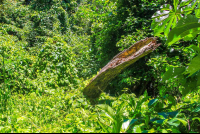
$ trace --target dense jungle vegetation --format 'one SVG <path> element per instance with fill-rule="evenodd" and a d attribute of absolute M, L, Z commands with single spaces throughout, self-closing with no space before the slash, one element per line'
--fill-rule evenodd
<path fill-rule="evenodd" d="M 88 132 L 103 133 L 118 133 L 122 132 L 137 133 L 200 133 L 200 26 L 200 4 L 199 0 L 0 0 L 0 112 L 0 132 L 8 133 L 15 132 L 57 132 L 84 133 Z M 145 39 L 147 37 L 159 37 L 157 42 L 162 43 L 156 50 L 142 58 L 126 69 L 112 81 L 106 89 L 101 95 L 96 105 L 92 105 L 89 100 L 83 95 L 82 90 L 99 71 L 117 54 L 141 39 Z"/>

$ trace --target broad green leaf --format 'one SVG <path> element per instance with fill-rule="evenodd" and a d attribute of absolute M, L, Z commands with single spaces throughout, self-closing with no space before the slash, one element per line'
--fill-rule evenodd
<path fill-rule="evenodd" d="M 151 25 L 151 27 L 154 31 L 154 35 L 157 36 L 161 33 L 162 33 L 163 31 L 166 36 L 169 32 L 171 26 L 173 27 L 175 26 L 177 21 L 176 19 L 180 18 L 176 16 L 181 16 L 178 14 L 175 13 L 177 12 L 173 12 L 172 8 L 173 7 L 168 4 L 166 4 L 161 6 L 161 10 L 156 12 L 152 17 L 153 21 Z"/>
<path fill-rule="evenodd" d="M 172 125 L 173 126 L 178 127 L 180 125 L 180 121 L 176 118 L 171 119 L 169 122 L 168 120 L 168 124 Z"/>
<path fill-rule="evenodd" d="M 142 132 L 140 127 L 141 126 L 138 125 L 134 126 L 133 131 L 135 133 L 141 133 Z"/>
<path fill-rule="evenodd" d="M 193 110 L 191 111 L 194 112 L 200 112 L 200 106 L 199 106 Z"/>
<path fill-rule="evenodd" d="M 103 124 L 98 120 L 99 125 L 100 125 L 105 132 L 110 133 L 111 133 L 108 128 L 107 130 L 106 127 L 103 125 L 105 124 Z"/>
<path fill-rule="evenodd" d="M 149 101 L 148 106 L 149 108 L 151 106 L 159 100 L 157 99 L 153 99 Z"/>
<path fill-rule="evenodd" d="M 161 118 L 156 117 L 152 119 L 151 118 L 150 122 L 153 122 L 157 120 L 161 120 Z"/>
<path fill-rule="evenodd" d="M 198 20 L 200 20 L 193 15 L 189 15 L 188 14 L 187 19 L 180 19 L 176 26 L 177 27 L 182 26 L 188 23 L 191 23 L 191 21 L 194 22 L 198 23 Z M 187 32 L 185 33 L 186 35 L 183 34 L 184 37 L 185 35 L 184 39 L 185 41 L 189 41 L 194 39 L 195 38 L 197 33 L 195 32 L 194 32 L 187 34 Z"/>
<path fill-rule="evenodd" d="M 197 86 L 200 86 L 200 71 L 197 75 Z"/>
<path fill-rule="evenodd" d="M 165 28 L 167 23 L 169 23 L 169 21 L 173 20 L 171 15 L 170 17 L 169 17 L 163 21 L 162 25 L 158 25 L 154 30 L 154 35 L 157 36 L 164 31 L 166 30 L 164 30 Z"/>
<path fill-rule="evenodd" d="M 165 129 L 162 129 L 162 133 L 167 133 L 169 132 Z"/>
<path fill-rule="evenodd" d="M 198 20 L 200 20 L 193 15 L 187 15 L 187 16 L 179 20 L 179 21 L 176 26 L 176 27 L 180 27 L 188 23 L 194 22 L 198 23 Z"/>
<path fill-rule="evenodd" d="M 122 102 L 118 108 L 116 114 L 122 114 L 125 106 L 123 106 L 127 103 L 123 102 Z"/>
<path fill-rule="evenodd" d="M 170 68 L 169 69 L 164 75 L 162 79 L 162 81 L 165 81 L 171 78 L 178 77 L 176 76 L 180 75 L 185 71 L 185 67 L 179 68 L 177 68 L 173 67 L 175 68 L 172 67 Z"/>
<path fill-rule="evenodd" d="M 195 32 L 192 33 L 187 35 L 183 38 L 185 41 L 190 41 L 194 39 L 196 37 L 197 33 Z"/>
<path fill-rule="evenodd" d="M 178 120 L 182 123 L 183 123 L 183 124 L 186 128 L 187 124 L 187 121 L 183 120 L 185 119 L 179 118 L 175 118 Z"/>
<path fill-rule="evenodd" d="M 178 8 L 177 5 L 178 7 L 179 1 L 180 0 L 173 0 L 173 3 L 175 11 L 175 13 Z"/>
<path fill-rule="evenodd" d="M 185 17 L 180 20 L 181 22 L 177 24 L 178 26 L 173 29 L 169 32 L 168 38 L 166 44 L 171 45 L 181 39 L 185 37 L 186 36 L 190 36 L 195 37 L 200 31 L 200 23 L 196 22 L 196 20 L 195 19 L 191 20 L 192 17 L 189 17 L 192 15 L 189 15 Z M 179 25 L 182 24 L 181 26 Z"/>
<path fill-rule="evenodd" d="M 177 116 L 179 112 L 178 111 L 174 111 L 172 112 L 168 112 L 169 116 L 172 118 L 176 117 Z"/>
<path fill-rule="evenodd" d="M 182 14 L 188 14 L 192 12 L 196 6 L 197 3 L 199 3 L 195 0 L 185 0 L 180 3 L 180 6 L 179 4 L 179 0 L 174 0 L 173 3 L 174 10 L 171 5 L 167 4 L 162 5 L 160 8 L 162 10 L 157 11 L 152 17 L 153 20 L 151 24 L 151 27 L 154 31 L 154 35 L 156 36 L 160 36 L 158 35 L 164 32 L 164 34 L 166 37 L 169 32 L 171 28 L 172 30 L 176 25 L 179 20 L 185 15 Z M 194 35 L 190 37 L 186 37 L 187 40 L 191 39 L 195 35 L 191 34 Z M 198 12 L 197 10 L 196 12 Z"/>
<path fill-rule="evenodd" d="M 191 92 L 192 91 L 196 90 L 197 88 L 197 82 L 196 77 L 189 77 L 188 79 L 187 77 L 187 82 L 182 86 L 186 87 L 182 89 L 182 95 L 184 96 Z"/>
<path fill-rule="evenodd" d="M 185 70 L 184 74 L 189 74 L 189 76 L 190 76 L 199 70 L 200 70 L 200 55 L 196 56 L 195 59 L 194 57 L 190 63 L 189 67 Z"/>
<path fill-rule="evenodd" d="M 157 114 L 160 115 L 164 117 L 165 119 L 168 118 L 169 114 L 166 113 L 168 112 L 161 112 Z"/>
<path fill-rule="evenodd" d="M 162 25 L 162 21 L 169 17 L 169 12 L 171 11 L 158 11 L 151 17 L 154 19 L 151 25 L 152 30 L 153 29 L 160 25 Z"/>
<path fill-rule="evenodd" d="M 197 120 L 195 119 L 199 120 L 200 123 L 200 118 L 198 117 L 196 117 L 191 120 Z"/>
<path fill-rule="evenodd" d="M 97 107 L 101 108 L 103 110 L 108 114 L 114 119 L 115 113 L 114 111 L 109 105 L 105 104 L 98 104 Z"/>
<path fill-rule="evenodd" d="M 188 48 L 191 48 L 199 53 L 200 53 L 200 48 L 194 45 L 192 45 Z"/>
<path fill-rule="evenodd" d="M 152 129 L 148 130 L 148 133 L 155 133 L 156 132 L 154 128 L 150 128 Z"/>
<path fill-rule="evenodd" d="M 191 14 L 194 9 L 195 8 L 197 3 L 198 3 L 198 0 L 193 0 L 193 2 L 192 0 L 190 4 L 188 4 L 181 9 L 185 12 L 186 15 Z"/>
<path fill-rule="evenodd" d="M 174 19 L 171 19 L 168 24 L 164 30 L 164 33 L 167 38 L 168 33 L 169 35 L 170 30 L 173 20 Z"/>
<path fill-rule="evenodd" d="M 188 5 L 189 3 L 193 1 L 194 0 L 182 0 L 180 4 L 181 7 L 184 6 Z"/>
<path fill-rule="evenodd" d="M 158 113 L 158 115 L 162 115 L 165 119 L 169 117 L 170 116 L 172 118 L 176 117 L 178 115 L 178 111 L 175 111 L 171 112 L 162 112 Z"/>
<path fill-rule="evenodd" d="M 158 124 L 162 124 L 165 120 L 166 119 L 162 119 L 160 120 L 155 120 L 154 122 Z"/>
<path fill-rule="evenodd" d="M 200 18 L 200 9 L 196 9 L 195 12 L 195 16 L 198 18 Z"/>
<path fill-rule="evenodd" d="M 198 47 L 200 48 L 200 35 L 198 35 L 197 39 L 198 43 Z"/>
<path fill-rule="evenodd" d="M 133 119 L 131 120 L 124 120 L 123 124 L 122 125 L 122 129 L 127 130 L 129 126 L 130 126 L 136 122 L 137 120 L 138 119 Z"/>

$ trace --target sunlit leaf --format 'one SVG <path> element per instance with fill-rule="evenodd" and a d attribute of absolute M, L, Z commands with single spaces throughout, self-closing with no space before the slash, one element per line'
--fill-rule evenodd
<path fill-rule="evenodd" d="M 184 96 L 191 92 L 192 91 L 198 90 L 197 89 L 197 82 L 196 77 L 190 77 L 188 78 L 187 79 L 187 80 L 185 84 L 183 84 L 184 88 L 182 90 L 182 95 Z"/>
<path fill-rule="evenodd" d="M 162 129 L 162 133 L 167 133 L 169 132 L 165 129 Z"/>
<path fill-rule="evenodd" d="M 168 120 L 168 124 L 172 125 L 173 126 L 178 127 L 180 125 L 180 121 L 176 118 L 171 119 L 169 122 Z"/>
<path fill-rule="evenodd" d="M 165 119 L 160 119 L 162 120 L 155 120 L 154 122 L 158 124 L 162 124 L 163 123 Z"/>
<path fill-rule="evenodd" d="M 168 112 L 169 116 L 172 118 L 176 117 L 177 116 L 179 112 L 178 111 L 174 111 L 172 112 Z"/>
<path fill-rule="evenodd" d="M 197 86 L 200 86 L 200 71 L 197 75 Z"/>
<path fill-rule="evenodd" d="M 148 106 L 150 107 L 151 106 L 159 100 L 157 99 L 153 99 L 149 101 Z"/>
<path fill-rule="evenodd" d="M 183 124 L 186 128 L 187 125 L 187 121 L 184 121 L 186 120 L 179 118 L 175 118 L 178 120 L 182 123 L 183 123 Z"/>
<path fill-rule="evenodd" d="M 194 57 L 190 63 L 189 67 L 185 70 L 184 74 L 189 74 L 189 76 L 190 76 L 199 70 L 200 70 L 200 55 L 196 56 L 195 59 Z"/>
<path fill-rule="evenodd" d="M 181 39 L 187 36 L 195 37 L 200 31 L 200 23 L 198 23 L 193 15 L 189 15 L 181 19 L 177 25 L 177 27 L 176 27 L 169 32 L 168 38 L 166 44 L 171 45 Z"/>
<path fill-rule="evenodd" d="M 197 120 L 195 119 L 199 120 L 200 123 L 200 118 L 198 117 L 196 117 L 191 120 Z"/>
<path fill-rule="evenodd" d="M 185 68 L 184 67 L 180 68 L 174 68 L 176 67 L 172 68 L 173 67 L 169 68 L 169 69 L 164 75 L 162 79 L 162 81 L 165 81 L 171 78 L 177 77 L 177 76 L 182 74 L 185 70 Z"/>
<path fill-rule="evenodd" d="M 184 10 L 185 14 L 187 15 L 191 13 L 193 12 L 191 11 L 193 11 L 195 7 L 198 2 L 198 0 L 192 0 L 190 4 L 187 3 L 186 6 L 185 6 L 181 9 Z"/>
<path fill-rule="evenodd" d="M 128 127 L 135 123 L 137 120 L 138 119 L 133 119 L 131 120 L 125 120 L 122 125 L 122 129 L 126 130 L 127 128 L 128 130 Z"/>
<path fill-rule="evenodd" d="M 196 9 L 195 12 L 195 16 L 198 18 L 200 18 L 200 9 Z"/>
<path fill-rule="evenodd" d="M 98 120 L 99 125 L 100 125 L 105 132 L 110 133 L 111 133 L 108 128 L 107 130 L 106 128 L 103 123 L 102 123 Z"/>
<path fill-rule="evenodd" d="M 140 127 L 141 126 L 138 125 L 134 126 L 133 131 L 135 133 L 141 133 L 142 132 Z"/>
<path fill-rule="evenodd" d="M 191 48 L 199 53 L 200 53 L 200 48 L 194 45 L 191 45 L 190 48 Z"/>
<path fill-rule="evenodd" d="M 198 47 L 200 48 L 200 35 L 198 35 L 197 39 L 198 43 Z"/>
<path fill-rule="evenodd" d="M 196 0 L 194 1 L 190 0 L 186 1 L 181 1 L 180 6 L 179 4 L 179 0 L 174 0 L 173 3 L 174 10 L 171 5 L 167 4 L 165 4 L 160 7 L 162 9 L 158 11 L 152 16 L 152 18 L 153 20 L 151 24 L 151 27 L 154 31 L 154 35 L 156 36 L 160 36 L 158 35 L 164 32 L 164 35 L 167 36 L 171 29 L 175 28 L 176 25 L 179 20 L 185 15 L 182 14 L 187 14 L 191 13 L 194 9 L 197 3 L 197 1 Z M 193 36 L 184 38 L 187 40 L 192 39 L 194 35 Z"/>
<path fill-rule="evenodd" d="M 194 112 L 200 112 L 200 106 L 199 106 L 193 110 L 191 111 Z"/>
<path fill-rule="evenodd" d="M 115 114 L 114 110 L 108 105 L 106 104 L 98 104 L 97 107 L 101 108 L 103 110 L 113 118 L 114 118 Z"/>
<path fill-rule="evenodd" d="M 188 5 L 189 3 L 193 1 L 194 0 L 182 0 L 180 4 L 181 7 L 184 6 Z"/>
<path fill-rule="evenodd" d="M 179 0 L 173 0 L 173 3 L 175 11 L 175 13 L 178 8 L 177 7 L 179 3 Z"/>
<path fill-rule="evenodd" d="M 158 114 L 158 115 L 162 115 L 165 119 L 168 118 L 169 114 L 166 113 L 168 112 L 161 112 L 159 113 Z"/>

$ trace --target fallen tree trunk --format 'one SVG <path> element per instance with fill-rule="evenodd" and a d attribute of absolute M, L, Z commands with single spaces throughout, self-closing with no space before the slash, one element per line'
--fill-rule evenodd
<path fill-rule="evenodd" d="M 100 71 L 83 90 L 83 94 L 88 98 L 94 99 L 99 97 L 100 95 L 111 81 L 120 73 L 126 68 L 138 60 L 151 52 L 157 48 L 160 44 L 157 44 L 156 41 L 157 38 L 151 37 L 137 42 L 127 49 L 126 49 L 118 54 L 104 67 L 100 70 Z"/>

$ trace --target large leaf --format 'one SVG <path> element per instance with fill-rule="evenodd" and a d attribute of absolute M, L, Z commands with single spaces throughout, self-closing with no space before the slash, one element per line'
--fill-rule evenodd
<path fill-rule="evenodd" d="M 114 119 L 115 115 L 115 112 L 114 111 L 109 105 L 105 104 L 98 104 L 97 107 L 101 108 L 103 110 L 108 114 Z"/>
<path fill-rule="evenodd" d="M 162 112 L 158 113 L 158 115 L 162 115 L 165 119 L 169 117 L 173 118 L 177 116 L 179 112 L 178 111 L 174 111 L 172 112 Z"/>
<path fill-rule="evenodd" d="M 185 70 L 185 67 L 179 68 L 172 67 L 170 68 L 169 69 L 164 75 L 162 79 L 162 81 L 165 81 L 171 78 L 177 77 L 177 76 L 182 74 Z"/>
<path fill-rule="evenodd" d="M 181 4 L 180 5 L 181 7 L 186 6 L 194 0 L 182 0 Z"/>
<path fill-rule="evenodd" d="M 166 35 L 169 33 L 171 26 L 174 27 L 175 27 L 176 23 L 173 23 L 177 21 L 176 19 L 177 19 L 181 16 L 178 14 L 175 13 L 177 12 L 173 12 L 172 7 L 171 5 L 167 4 L 161 6 L 161 10 L 156 12 L 152 17 L 153 21 L 151 25 L 151 27 L 154 31 L 154 35 L 157 36 L 161 33 L 164 32 L 165 36 Z"/>
<path fill-rule="evenodd" d="M 189 76 L 190 76 L 199 70 L 200 70 L 200 55 L 196 56 L 195 59 L 194 57 L 190 63 L 189 67 L 185 70 L 184 74 L 189 74 Z"/>
<path fill-rule="evenodd" d="M 110 133 L 111 133 L 111 130 L 107 129 L 107 126 L 102 123 L 98 120 L 97 120 L 99 124 L 105 132 Z"/>
<path fill-rule="evenodd" d="M 151 106 L 159 100 L 157 99 L 153 99 L 149 101 L 148 106 L 149 108 Z"/>
<path fill-rule="evenodd" d="M 200 71 L 197 75 L 197 86 L 200 86 Z"/>
<path fill-rule="evenodd" d="M 196 17 L 199 18 L 200 18 L 200 9 L 196 9 L 195 12 Z"/>
<path fill-rule="evenodd" d="M 179 0 L 174 0 L 173 5 L 173 7 L 171 5 L 167 4 L 165 4 L 160 7 L 162 9 L 158 11 L 152 16 L 153 21 L 152 22 L 151 27 L 154 31 L 154 35 L 157 36 L 158 36 L 163 32 L 166 37 L 170 31 L 170 29 L 173 29 L 176 25 L 179 20 L 183 17 L 183 14 L 188 14 L 192 12 L 196 6 L 197 2 L 196 0 L 182 0 L 182 1 L 179 6 Z M 196 10 L 197 14 L 198 14 L 198 9 L 197 12 Z M 174 7 L 174 9 L 172 8 Z"/>
<path fill-rule="evenodd" d="M 137 119 L 133 119 L 131 120 L 124 120 L 123 124 L 122 125 L 122 129 L 126 130 L 133 124 L 137 121 Z"/>
<path fill-rule="evenodd" d="M 177 127 L 180 125 L 180 121 L 176 118 L 174 118 L 169 121 L 167 122 L 171 125 Z"/>
<path fill-rule="evenodd" d="M 191 45 L 190 48 L 191 48 L 199 53 L 200 53 L 200 48 L 194 45 Z M 199 35 L 198 37 L 200 37 Z"/>
<path fill-rule="evenodd" d="M 175 118 L 178 120 L 182 123 L 183 123 L 183 124 L 186 128 L 187 124 L 187 120 L 186 122 L 183 118 Z"/>
<path fill-rule="evenodd" d="M 184 38 L 187 40 L 189 39 L 193 39 L 199 32 L 200 34 L 200 23 L 198 23 L 198 21 L 194 15 L 188 15 L 186 16 L 180 20 L 176 27 L 169 32 L 168 38 L 166 44 L 171 45 L 181 39 Z"/>
<path fill-rule="evenodd" d="M 184 11 L 185 15 L 191 14 L 192 12 L 195 8 L 198 2 L 198 0 L 193 0 L 189 2 L 185 2 L 188 4 L 184 4 L 186 5 L 181 9 Z M 182 1 L 182 3 L 183 3 L 183 2 Z M 181 5 L 181 4 L 180 3 L 180 5 Z"/>
<path fill-rule="evenodd" d="M 186 88 L 183 88 L 182 91 L 182 95 L 184 96 L 191 92 L 192 91 L 199 89 L 197 87 L 197 82 L 196 77 L 188 77 L 186 80 L 188 81 L 182 85 Z"/>
<path fill-rule="evenodd" d="M 136 133 L 141 133 L 142 132 L 141 129 L 140 125 L 135 125 L 133 129 L 133 132 Z"/>
<path fill-rule="evenodd" d="M 166 120 L 164 119 L 160 119 L 162 120 L 155 120 L 154 123 L 161 124 Z"/>
<path fill-rule="evenodd" d="M 191 111 L 194 112 L 200 112 L 200 105 L 193 110 Z"/>

